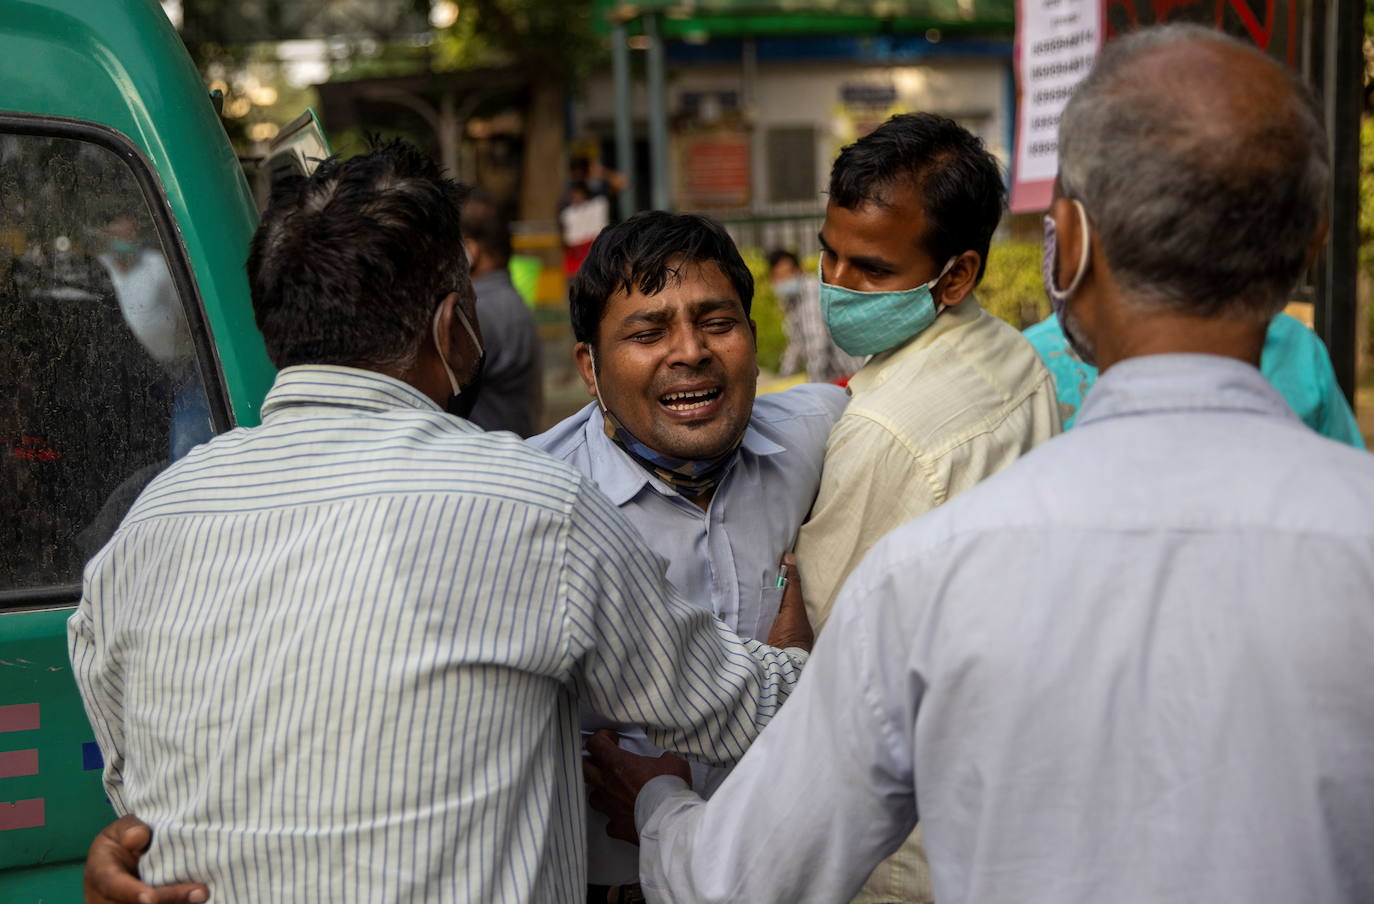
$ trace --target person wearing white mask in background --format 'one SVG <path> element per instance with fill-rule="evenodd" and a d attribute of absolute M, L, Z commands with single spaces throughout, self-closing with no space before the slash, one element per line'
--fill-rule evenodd
<path fill-rule="evenodd" d="M 848 378 L 862 366 L 864 360 L 845 354 L 832 340 L 820 309 L 819 285 L 815 275 L 804 272 L 798 257 L 789 250 L 777 249 L 768 254 L 770 283 L 783 314 L 783 328 L 787 343 L 781 359 L 778 376 L 789 377 L 802 373 L 813 382 L 837 382 Z"/>
<path fill-rule="evenodd" d="M 844 580 L 882 536 L 986 479 L 1062 429 L 1053 380 L 1029 342 L 1012 327 L 981 309 L 972 293 L 985 271 L 989 244 L 1003 211 L 1005 192 L 1001 171 L 982 141 L 950 119 L 927 113 L 898 115 L 841 152 L 832 169 L 826 215 L 821 233 L 820 304 L 832 338 L 846 354 L 872 357 L 849 381 L 851 401 L 829 436 L 818 499 L 798 538 L 797 559 L 811 622 L 820 632 Z M 916 836 L 876 870 L 856 900 L 860 904 L 927 902 L 932 899 L 925 858 Z"/>
<path fill-rule="evenodd" d="M 169 458 L 174 461 L 185 455 L 191 448 L 210 439 L 213 433 L 209 407 L 195 360 L 195 350 L 188 324 L 165 257 L 160 250 L 147 245 L 145 227 L 135 215 L 119 214 L 112 218 L 98 234 L 105 248 L 98 259 L 109 275 L 122 314 L 130 329 L 148 355 L 160 365 L 172 383 L 173 397 L 170 419 Z"/>

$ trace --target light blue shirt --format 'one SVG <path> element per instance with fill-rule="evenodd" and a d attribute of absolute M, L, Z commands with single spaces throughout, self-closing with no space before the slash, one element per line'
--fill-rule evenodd
<path fill-rule="evenodd" d="M 69 621 L 73 671 L 106 762 L 105 787 L 118 812 L 135 812 L 153 826 L 154 840 L 140 867 L 149 883 L 204 880 L 214 901 L 543 902 L 578 904 L 585 900 L 584 806 L 578 726 L 578 702 L 645 728 L 656 743 L 721 766 L 736 759 L 788 695 L 805 657 L 745 640 L 671 592 L 657 560 L 631 526 L 583 475 L 505 433 L 489 433 L 444 413 L 414 387 L 379 374 L 343 367 L 283 368 L 262 406 L 263 425 L 230 431 L 197 448 L 150 483 L 108 545 L 87 566 L 81 604 Z"/>
<path fill-rule="evenodd" d="M 1365 445 L 1356 419 L 1336 380 L 1327 349 L 1315 333 L 1293 317 L 1280 312 L 1270 323 L 1261 357 L 1261 371 L 1303 421 L 1322 435 L 1361 448 Z M 1098 369 L 1083 362 L 1071 349 L 1056 316 L 1051 316 L 1023 331 L 1054 377 L 1065 430 L 1072 426 L 1087 393 L 1098 377 Z"/>
<path fill-rule="evenodd" d="M 875 864 L 921 820 L 936 900 L 944 904 L 1186 904 L 1197 902 L 1368 904 L 1374 896 L 1374 457 L 1310 432 L 1255 368 L 1227 358 L 1162 354 L 1123 361 L 1106 372 L 1085 401 L 1079 426 L 881 541 L 847 582 L 796 692 L 714 796 L 704 803 L 670 776 L 650 781 L 636 805 L 646 897 L 658 902 L 847 902 Z"/>
<path fill-rule="evenodd" d="M 598 406 L 592 403 L 548 432 L 528 441 L 588 476 L 667 563 L 668 578 L 683 597 L 693 605 L 710 612 L 744 636 L 765 639 L 779 608 L 782 590 L 776 586 L 781 554 L 790 550 L 817 494 L 827 437 L 849 399 L 843 388 L 824 384 L 807 384 L 757 398 L 737 458 L 704 511 L 654 476 L 605 435 L 604 420 Z M 589 882 L 610 885 L 630 883 L 638 879 L 637 848 L 608 837 L 602 815 L 590 812 L 588 824 Z M 638 729 L 584 711 L 584 731 L 606 726 L 621 731 L 623 746 L 647 756 L 660 752 Z M 722 779 L 724 772 L 693 763 L 694 786 L 707 794 Z"/>
<path fill-rule="evenodd" d="M 828 384 L 805 384 L 786 391 L 757 397 L 737 458 L 705 511 L 659 480 L 605 435 L 602 413 L 594 403 L 529 442 L 586 475 L 645 537 L 651 549 L 667 560 L 668 578 L 686 600 L 712 613 L 743 636 L 765 639 L 778 610 L 782 592 L 776 587 L 780 555 L 792 549 L 800 526 L 810 509 L 817 493 L 827 436 L 849 400 L 845 390 Z"/>

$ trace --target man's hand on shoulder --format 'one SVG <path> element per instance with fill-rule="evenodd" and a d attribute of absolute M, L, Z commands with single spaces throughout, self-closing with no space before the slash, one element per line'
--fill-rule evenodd
<path fill-rule="evenodd" d="M 807 615 L 802 593 L 799 571 L 793 554 L 787 553 L 782 556 L 781 565 L 786 577 L 786 583 L 778 614 L 771 628 L 766 642 L 771 646 L 781 648 L 799 648 L 810 652 L 814 643 L 814 632 Z"/>
<path fill-rule="evenodd" d="M 210 892 L 204 884 L 188 883 L 158 887 L 148 886 L 139 879 L 138 862 L 151 843 L 152 833 L 150 827 L 133 815 L 126 815 L 102 829 L 90 846 L 83 876 L 83 891 L 85 904 L 199 904 L 208 900 Z"/>
<path fill-rule="evenodd" d="M 639 841 L 635 820 L 635 802 L 640 791 L 650 780 L 662 775 L 675 775 L 691 786 L 691 771 L 687 761 L 670 753 L 655 757 L 642 756 L 620 749 L 615 732 L 603 729 L 590 736 L 585 745 L 590 757 L 583 760 L 584 776 L 590 789 L 589 802 L 593 808 L 605 814 L 609 819 L 607 831 L 610 836 L 637 845 Z"/>

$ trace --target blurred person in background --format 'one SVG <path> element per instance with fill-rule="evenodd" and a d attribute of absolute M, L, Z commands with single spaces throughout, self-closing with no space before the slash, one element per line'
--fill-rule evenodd
<path fill-rule="evenodd" d="M 513 284 L 510 273 L 511 239 L 510 226 L 491 197 L 480 190 L 474 190 L 463 201 L 461 220 L 464 247 L 468 260 L 483 339 L 484 354 L 480 385 L 468 418 L 485 430 L 506 430 L 526 439 L 538 430 L 542 409 L 542 349 L 533 313 Z"/>
<path fill-rule="evenodd" d="M 187 320 L 162 250 L 149 247 L 143 239 L 138 219 L 129 215 L 117 215 L 99 233 L 104 249 L 98 258 L 110 277 L 120 309 L 127 324 L 145 350 L 167 373 L 174 387 L 171 421 L 170 458 L 177 461 L 193 447 L 208 440 L 213 434 L 208 403 L 194 357 L 195 352 Z"/>
<path fill-rule="evenodd" d="M 863 359 L 845 354 L 832 340 L 821 312 L 819 296 L 819 283 L 815 274 L 804 272 L 798 258 L 792 251 L 776 249 L 768 254 L 770 283 L 784 314 L 783 328 L 787 343 L 779 369 L 779 377 L 789 377 L 802 372 L 812 382 L 837 382 L 849 377 L 863 365 Z"/>
<path fill-rule="evenodd" d="M 626 179 L 620 174 L 587 157 L 578 156 L 571 160 L 569 168 L 569 183 L 558 209 L 558 217 L 564 253 L 564 269 L 567 276 L 572 278 L 585 258 L 592 243 L 602 230 L 611 224 L 613 215 L 612 204 L 614 197 L 626 187 Z"/>
<path fill-rule="evenodd" d="M 1324 436 L 1362 449 L 1365 445 L 1356 418 L 1336 379 L 1327 349 L 1315 332 L 1285 312 L 1279 312 L 1269 324 L 1260 364 L 1261 372 L 1280 393 L 1304 423 Z M 1057 316 L 1052 314 L 1023 331 L 1053 375 L 1066 431 L 1072 426 L 1087 394 L 1098 378 L 1097 368 L 1083 361 L 1069 343 Z"/>

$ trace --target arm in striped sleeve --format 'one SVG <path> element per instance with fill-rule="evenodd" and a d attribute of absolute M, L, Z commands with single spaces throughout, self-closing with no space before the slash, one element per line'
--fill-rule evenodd
<path fill-rule="evenodd" d="M 634 528 L 595 487 L 583 482 L 572 518 L 566 566 L 566 614 L 574 676 L 584 701 L 596 711 L 614 719 L 642 725 L 652 743 L 706 764 L 727 765 L 737 760 L 786 699 L 798 679 L 807 655 L 799 650 L 784 651 L 738 637 L 722 622 L 682 601 L 666 578 L 665 563 L 649 549 Z"/>

